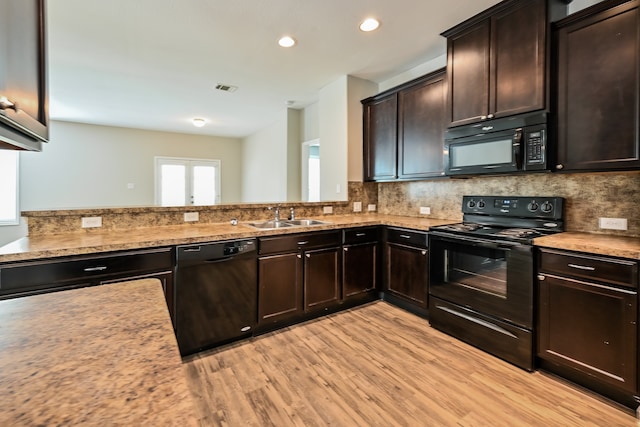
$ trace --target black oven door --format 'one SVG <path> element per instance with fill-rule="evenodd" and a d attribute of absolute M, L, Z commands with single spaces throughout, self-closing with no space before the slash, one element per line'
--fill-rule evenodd
<path fill-rule="evenodd" d="M 441 299 L 528 329 L 533 329 L 533 284 L 534 276 L 532 246 L 524 244 L 445 235 L 432 232 L 430 236 L 430 277 L 429 294 Z"/>

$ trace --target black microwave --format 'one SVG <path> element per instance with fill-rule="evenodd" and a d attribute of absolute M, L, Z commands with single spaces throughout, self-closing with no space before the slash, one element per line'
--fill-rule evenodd
<path fill-rule="evenodd" d="M 445 173 L 450 176 L 510 173 L 522 172 L 543 171 L 549 170 L 549 163 L 547 148 L 547 126 L 545 113 L 538 113 L 494 120 L 447 130 L 445 144 Z"/>

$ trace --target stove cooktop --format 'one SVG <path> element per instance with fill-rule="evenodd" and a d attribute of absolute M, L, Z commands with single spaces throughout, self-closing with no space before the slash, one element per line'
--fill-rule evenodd
<path fill-rule="evenodd" d="M 561 230 L 543 230 L 532 228 L 517 228 L 503 227 L 473 223 L 465 223 L 461 223 L 432 227 L 431 230 L 438 231 L 444 231 L 456 234 L 482 238 L 490 238 L 493 240 L 501 239 L 502 240 L 512 240 L 529 242 L 534 238 L 556 233 L 561 232 Z"/>

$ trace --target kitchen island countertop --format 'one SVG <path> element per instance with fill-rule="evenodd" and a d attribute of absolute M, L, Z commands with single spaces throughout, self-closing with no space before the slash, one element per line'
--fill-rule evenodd
<path fill-rule="evenodd" d="M 154 279 L 132 281 L 0 301 L 0 402 L 0 425 L 128 425 L 183 426 L 196 424 L 193 405 L 160 282 Z"/>

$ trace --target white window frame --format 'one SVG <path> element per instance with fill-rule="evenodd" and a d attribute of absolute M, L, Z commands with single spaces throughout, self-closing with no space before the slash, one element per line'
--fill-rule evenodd
<path fill-rule="evenodd" d="M 15 205 L 15 212 L 13 218 L 1 219 L 0 217 L 0 226 L 11 226 L 18 225 L 20 220 L 19 189 L 19 163 L 19 152 L 15 151 L 3 150 L 2 153 L 6 153 L 8 155 L 15 155 L 15 176 L 8 171 L 0 171 L 0 183 L 4 186 L 13 179 L 15 179 L 15 186 L 12 188 L 16 191 L 11 192 L 12 187 L 9 187 L 9 192 L 7 196 L 14 199 Z M 0 203 L 5 203 L 9 200 L 0 200 Z"/>
<path fill-rule="evenodd" d="M 157 156 L 154 159 L 154 177 L 154 203 L 160 206 L 161 198 L 161 166 L 165 164 L 178 164 L 186 166 L 188 171 L 185 186 L 185 193 L 188 199 L 192 193 L 191 188 L 192 184 L 191 180 L 192 175 L 191 171 L 194 166 L 206 165 L 215 167 L 217 172 L 216 175 L 215 190 L 216 194 L 215 201 L 216 205 L 221 203 L 221 161 L 216 159 L 207 159 Z M 194 206 L 186 200 L 184 206 Z"/>

